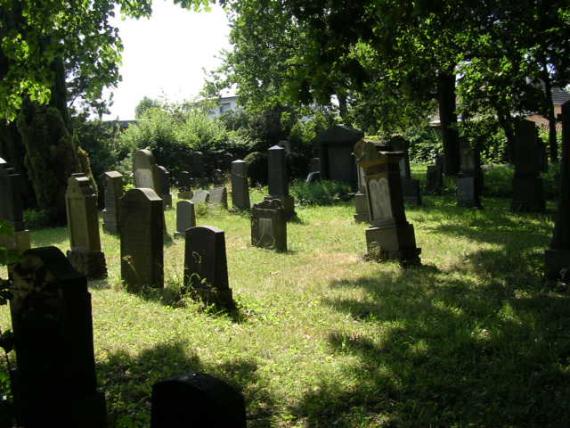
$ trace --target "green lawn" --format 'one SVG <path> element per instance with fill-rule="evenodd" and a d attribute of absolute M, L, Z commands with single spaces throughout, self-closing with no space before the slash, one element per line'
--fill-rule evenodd
<path fill-rule="evenodd" d="M 567 293 L 551 291 L 542 284 L 542 256 L 551 236 L 552 222 L 548 216 L 511 214 L 508 200 L 483 199 L 485 210 L 473 211 L 457 208 L 452 197 L 425 197 L 425 207 L 407 209 L 408 217 L 415 227 L 418 246 L 422 247 L 422 266 L 403 270 L 395 263 L 379 264 L 362 260 L 365 249 L 364 225 L 352 222 L 354 208 L 349 202 L 328 207 L 298 207 L 299 221 L 288 224 L 289 253 L 280 254 L 250 246 L 250 223 L 247 216 L 215 211 L 198 214 L 198 225 L 212 225 L 225 230 L 231 287 L 239 306 L 239 317 L 233 318 L 206 310 L 193 302 L 173 305 L 172 292 L 131 295 L 119 285 L 119 239 L 104 233 L 102 237 L 109 271 L 109 280 L 91 283 L 98 382 L 105 392 L 113 427 L 139 427 L 148 424 L 150 387 L 154 381 L 192 369 L 206 371 L 228 381 L 244 392 L 250 427 L 481 426 L 567 426 L 570 420 L 570 300 Z M 170 289 L 180 286 L 183 269 L 183 241 L 178 239 L 165 248 L 165 278 Z M 33 232 L 34 246 L 55 245 L 66 251 L 68 244 L 65 228 Z M 167 211 L 168 230 L 174 232 L 174 210 Z M 2 327 L 8 324 L 7 307 L 1 307 Z"/>

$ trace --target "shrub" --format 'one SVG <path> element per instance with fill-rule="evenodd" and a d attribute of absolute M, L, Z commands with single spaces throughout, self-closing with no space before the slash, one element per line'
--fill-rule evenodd
<path fill-rule="evenodd" d="M 322 180 L 314 183 L 307 183 L 303 181 L 294 181 L 290 188 L 290 192 L 300 204 L 307 205 L 330 205 L 340 201 L 350 199 L 351 189 L 350 185 L 342 182 Z"/>
<path fill-rule="evenodd" d="M 267 154 L 264 152 L 252 152 L 243 159 L 248 163 L 248 174 L 250 181 L 253 185 L 266 185 L 268 180 L 268 163 Z"/>

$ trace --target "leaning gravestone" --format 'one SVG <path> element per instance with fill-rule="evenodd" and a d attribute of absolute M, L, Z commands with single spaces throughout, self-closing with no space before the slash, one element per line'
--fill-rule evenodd
<path fill-rule="evenodd" d="M 242 160 L 237 160 L 232 162 L 231 167 L 232 198 L 232 204 L 234 209 L 241 210 L 250 210 L 250 202 L 248 180 L 248 163 Z"/>
<path fill-rule="evenodd" d="M 364 133 L 359 130 L 340 125 L 336 125 L 320 133 L 318 136 L 320 167 L 321 177 L 325 180 L 331 180 L 344 182 L 350 185 L 353 190 L 357 190 L 357 173 L 354 161 L 353 152 L 353 148 L 356 143 L 364 137 Z"/>
<path fill-rule="evenodd" d="M 368 250 L 368 257 L 375 260 L 392 259 L 399 260 L 403 265 L 416 264 L 420 262 L 419 255 L 421 251 L 416 245 L 415 236 L 413 227 L 406 219 L 400 178 L 399 163 L 403 153 L 378 151 L 378 147 L 373 143 L 362 140 L 355 145 L 354 152 L 360 166 L 364 172 L 370 219 L 372 226 L 366 230 L 366 238 Z"/>
<path fill-rule="evenodd" d="M 225 238 L 224 232 L 216 228 L 206 226 L 189 228 L 186 232 L 184 282 L 186 288 L 190 288 L 194 294 L 207 304 L 212 304 L 230 310 L 236 309 L 232 296 L 232 292 L 229 286 L 226 255 Z"/>
<path fill-rule="evenodd" d="M 276 145 L 268 149 L 268 181 L 269 195 L 271 198 L 280 200 L 284 210 L 286 219 L 289 220 L 295 216 L 294 203 L 294 198 L 289 195 L 289 189 L 285 149 L 280 146 Z"/>
<path fill-rule="evenodd" d="M 457 179 L 457 202 L 459 206 L 471 208 L 482 208 L 480 198 L 482 188 L 482 172 L 480 162 L 480 155 L 477 147 L 473 147 L 466 141 L 460 142 L 460 170 Z"/>
<path fill-rule="evenodd" d="M 570 274 L 570 100 L 562 105 L 562 154 L 560 176 L 560 195 L 558 211 L 552 240 L 550 246 L 545 255 L 546 269 L 546 278 L 555 280 L 565 276 L 567 281 Z"/>
<path fill-rule="evenodd" d="M 110 233 L 119 233 L 119 202 L 123 195 L 123 175 L 116 171 L 104 172 L 104 190 L 105 208 L 103 212 L 103 217 L 104 221 L 103 224 L 104 229 Z"/>
<path fill-rule="evenodd" d="M 402 183 L 404 201 L 416 205 L 422 205 L 420 186 L 419 180 L 413 179 L 411 175 L 411 172 L 409 156 L 409 142 L 399 135 L 396 135 L 390 138 L 389 144 L 392 150 L 403 153 L 399 166 Z"/>
<path fill-rule="evenodd" d="M 29 231 L 25 230 L 23 216 L 23 210 L 20 191 L 21 187 L 20 183 L 21 177 L 4 159 L 0 158 L 0 219 L 6 222 L 12 228 L 6 234 L 0 234 L 0 245 L 9 250 L 18 254 L 30 248 L 31 244 L 30 235 Z"/>
<path fill-rule="evenodd" d="M 287 252 L 287 224 L 281 202 L 275 199 L 267 199 L 262 202 L 254 205 L 252 209 L 251 228 L 251 237 L 253 246 L 272 249 L 282 252 Z"/>
<path fill-rule="evenodd" d="M 208 190 L 199 189 L 194 192 L 192 199 L 193 204 L 203 204 L 208 203 L 210 198 L 210 194 Z"/>
<path fill-rule="evenodd" d="M 68 184 L 65 196 L 69 236 L 71 249 L 67 252 L 67 256 L 72 266 L 78 271 L 90 279 L 100 279 L 107 276 L 105 257 L 101 249 L 97 204 L 97 196 L 91 185 L 89 178 L 83 174 L 73 174 L 68 180 Z"/>
<path fill-rule="evenodd" d="M 159 195 L 163 200 L 164 208 L 166 209 L 172 207 L 172 197 L 170 189 L 170 173 L 164 166 L 156 165 L 156 174 L 159 180 L 159 185 L 160 191 Z"/>
<path fill-rule="evenodd" d="M 159 196 L 161 193 L 160 177 L 156 167 L 156 163 L 153 153 L 148 149 L 142 149 L 135 152 L 133 156 L 133 167 L 135 186 L 137 188 L 149 188 L 155 191 Z"/>
<path fill-rule="evenodd" d="M 226 209 L 228 208 L 227 193 L 227 189 L 224 187 L 219 187 L 217 188 L 210 189 L 209 194 L 210 194 L 208 202 L 209 204 L 216 205 L 220 206 Z"/>
<path fill-rule="evenodd" d="M 185 236 L 186 230 L 192 227 L 196 227 L 196 219 L 195 214 L 194 203 L 190 201 L 182 200 L 177 203 L 176 216 L 176 229 L 175 236 Z"/>
<path fill-rule="evenodd" d="M 513 180 L 513 196 L 511 209 L 516 212 L 543 212 L 545 209 L 545 203 L 542 178 L 540 176 L 542 169 L 544 168 L 541 156 L 541 149 L 536 127 L 533 121 L 522 120 L 516 123 L 515 132 L 514 158 L 515 172 Z"/>
<path fill-rule="evenodd" d="M 121 201 L 121 220 L 120 224 L 121 236 L 121 277 L 129 290 L 137 291 L 146 286 L 160 288 L 164 287 L 163 272 L 163 249 L 164 217 L 162 200 L 152 189 L 146 188 L 139 189 L 135 188 L 128 191 Z"/>
<path fill-rule="evenodd" d="M 245 404 L 243 396 L 231 386 L 221 380 L 207 374 L 191 372 L 185 375 L 155 383 L 152 389 L 151 428 L 207 428 L 216 427 L 246 428 L 246 419 Z"/>
<path fill-rule="evenodd" d="M 59 249 L 52 246 L 25 251 L 20 262 L 13 266 L 13 298 L 9 301 L 15 341 L 16 367 L 13 392 L 19 427 L 71 427 L 102 428 L 106 426 L 105 397 L 96 390 L 96 379 L 90 294 L 88 290 L 86 277 L 75 270 Z"/>

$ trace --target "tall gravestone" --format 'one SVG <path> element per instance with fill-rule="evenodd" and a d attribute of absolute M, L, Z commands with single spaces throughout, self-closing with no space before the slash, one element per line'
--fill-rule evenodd
<path fill-rule="evenodd" d="M 20 253 L 31 247 L 30 231 L 25 230 L 21 197 L 21 190 L 22 186 L 20 182 L 22 178 L 4 159 L 0 158 L 0 219 L 9 224 L 11 228 L 6 234 L 0 234 L 0 245 L 13 252 Z"/>
<path fill-rule="evenodd" d="M 545 257 L 546 277 L 553 280 L 563 278 L 567 280 L 570 278 L 570 100 L 562 105 L 562 151 L 560 175 L 560 192 L 558 212 L 556 218 L 553 236 L 550 247 L 546 252 Z"/>
<path fill-rule="evenodd" d="M 421 205 L 422 203 L 420 185 L 419 180 L 413 179 L 411 175 L 411 170 L 409 156 L 409 142 L 397 134 L 396 136 L 391 137 L 389 143 L 391 150 L 403 153 L 399 166 L 402 183 L 403 196 L 405 202 L 416 205 Z"/>
<path fill-rule="evenodd" d="M 287 252 L 287 223 L 282 205 L 279 200 L 274 199 L 272 200 L 265 200 L 259 204 L 255 204 L 252 209 L 251 228 L 251 237 L 253 246 L 272 249 L 282 252 Z"/>
<path fill-rule="evenodd" d="M 473 147 L 466 141 L 460 142 L 460 170 L 457 179 L 457 202 L 459 206 L 471 208 L 482 208 L 480 197 L 482 190 L 482 172 L 480 162 L 480 155 L 478 147 Z"/>
<path fill-rule="evenodd" d="M 89 178 L 83 174 L 73 174 L 68 180 L 68 184 L 65 196 L 68 228 L 71 249 L 67 252 L 67 256 L 72 266 L 79 272 L 91 279 L 100 279 L 107 276 L 105 257 L 101 249 L 97 204 L 97 196 L 91 185 Z"/>
<path fill-rule="evenodd" d="M 183 200 L 177 202 L 176 217 L 176 229 L 175 236 L 185 236 L 185 231 L 191 227 L 196 227 L 196 220 L 194 202 Z"/>
<path fill-rule="evenodd" d="M 172 207 L 172 197 L 170 187 L 170 173 L 164 166 L 156 165 L 156 174 L 159 180 L 159 184 L 160 190 L 159 196 L 163 199 L 164 208 L 166 209 Z"/>
<path fill-rule="evenodd" d="M 444 167 L 443 156 L 440 155 L 436 156 L 435 164 L 427 166 L 426 183 L 426 192 L 433 194 L 439 194 L 442 192 L 444 184 L 443 177 Z"/>
<path fill-rule="evenodd" d="M 416 264 L 420 262 L 419 255 L 421 251 L 416 245 L 414 228 L 406 219 L 401 184 L 399 165 L 403 153 L 379 151 L 377 146 L 373 143 L 362 140 L 355 145 L 354 152 L 360 166 L 364 172 L 365 181 L 371 227 L 366 230 L 366 238 L 369 258 L 377 260 L 390 259 L 399 260 L 403 265 Z"/>
<path fill-rule="evenodd" d="M 136 188 L 149 188 L 155 191 L 159 196 L 161 192 L 160 178 L 155 159 L 153 153 L 148 149 L 142 149 L 135 152 L 133 156 L 133 169 L 135 185 Z"/>
<path fill-rule="evenodd" d="M 163 201 L 151 188 L 136 188 L 127 191 L 121 201 L 121 220 L 120 224 L 121 236 L 121 277 L 129 290 L 136 291 L 145 286 L 160 288 L 164 287 L 163 270 L 163 244 L 164 224 Z"/>
<path fill-rule="evenodd" d="M 207 304 L 212 304 L 230 310 L 236 309 L 232 296 L 232 292 L 229 286 L 224 232 L 214 227 L 192 227 L 186 231 L 184 281 L 185 287 L 190 288 L 195 295 Z"/>
<path fill-rule="evenodd" d="M 269 198 L 280 200 L 284 210 L 286 219 L 289 220 L 295 216 L 294 203 L 294 198 L 289 195 L 289 188 L 285 149 L 280 146 L 276 145 L 268 149 L 268 178 Z"/>
<path fill-rule="evenodd" d="M 248 180 L 248 163 L 242 160 L 237 160 L 232 162 L 231 167 L 232 200 L 233 208 L 239 210 L 250 210 L 250 202 Z"/>
<path fill-rule="evenodd" d="M 10 306 L 15 341 L 16 363 L 14 396 L 18 425 L 31 428 L 42 427 L 71 427 L 102 428 L 106 426 L 105 398 L 103 394 L 97 392 L 90 293 L 88 291 L 86 277 L 75 270 L 60 250 L 53 246 L 25 251 L 20 262 L 14 265 L 12 273 L 14 291 Z"/>
<path fill-rule="evenodd" d="M 214 205 L 220 206 L 223 208 L 227 209 L 228 207 L 227 189 L 224 187 L 218 187 L 209 190 L 209 198 L 208 203 Z"/>
<path fill-rule="evenodd" d="M 516 123 L 515 132 L 514 158 L 515 172 L 513 180 L 513 196 L 511 208 L 516 212 L 543 212 L 545 209 L 545 203 L 542 178 L 541 173 L 544 168 L 541 152 L 541 143 L 539 142 L 537 130 L 534 122 L 526 120 L 522 120 Z"/>
<path fill-rule="evenodd" d="M 104 229 L 110 233 L 119 233 L 119 210 L 120 202 L 119 202 L 123 195 L 123 175 L 116 171 L 104 172 L 104 192 L 105 208 L 103 212 L 103 223 Z"/>
<path fill-rule="evenodd" d="M 355 144 L 364 137 L 364 133 L 359 130 L 340 125 L 336 125 L 320 133 L 318 137 L 320 168 L 321 178 L 325 180 L 331 180 L 344 182 L 350 185 L 353 190 L 357 190 L 357 173 L 352 152 Z"/>
<path fill-rule="evenodd" d="M 358 189 L 354 197 L 354 201 L 356 213 L 355 212 L 354 218 L 356 222 L 369 222 L 369 218 L 368 205 L 366 193 L 366 187 L 363 169 L 357 164 Z"/>

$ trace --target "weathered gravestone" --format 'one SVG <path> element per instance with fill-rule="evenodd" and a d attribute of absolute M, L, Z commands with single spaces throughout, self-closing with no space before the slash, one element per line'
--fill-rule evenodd
<path fill-rule="evenodd" d="M 283 207 L 286 219 L 289 220 L 295 216 L 294 203 L 294 198 L 289 195 L 289 187 L 285 153 L 285 149 L 277 145 L 275 145 L 268 150 L 268 181 L 269 195 L 271 198 L 280 200 Z"/>
<path fill-rule="evenodd" d="M 105 257 L 101 249 L 97 204 L 97 197 L 89 179 L 85 174 L 73 174 L 68 180 L 68 184 L 65 196 L 68 228 L 71 248 L 66 254 L 72 266 L 79 272 L 91 279 L 100 279 L 107 276 Z"/>
<path fill-rule="evenodd" d="M 511 209 L 516 212 L 543 212 L 545 209 L 545 203 L 542 178 L 539 176 L 544 167 L 541 152 L 541 144 L 538 139 L 537 129 L 533 121 L 522 120 L 516 123 L 515 132 L 514 158 L 515 172 L 513 180 L 513 195 Z"/>
<path fill-rule="evenodd" d="M 357 165 L 358 183 L 358 188 L 355 194 L 354 199 L 356 213 L 354 216 L 355 222 L 369 222 L 369 215 L 367 198 L 366 193 L 366 186 L 363 169 Z"/>
<path fill-rule="evenodd" d="M 245 402 L 243 396 L 228 384 L 210 375 L 201 373 L 190 373 L 186 375 L 154 383 L 152 390 L 151 428 L 210 428 L 215 427 L 226 428 L 246 428 L 246 421 Z"/>
<path fill-rule="evenodd" d="M 193 180 L 191 174 L 187 171 L 182 171 L 178 174 L 177 183 L 179 191 L 178 196 L 179 199 L 192 199 L 193 195 L 192 189 Z"/>
<path fill-rule="evenodd" d="M 274 249 L 283 252 L 287 252 L 287 224 L 283 208 L 281 202 L 275 199 L 267 199 L 262 202 L 254 205 L 252 209 L 251 228 L 251 233 L 252 245 L 258 247 Z"/>
<path fill-rule="evenodd" d="M 199 189 L 194 192 L 192 199 L 193 204 L 203 204 L 208 203 L 210 198 L 210 194 L 208 190 Z"/>
<path fill-rule="evenodd" d="M 365 136 L 362 131 L 344 126 L 337 125 L 330 128 L 319 134 L 318 140 L 320 155 L 320 170 L 322 179 L 327 180 L 332 180 L 344 182 L 349 184 L 353 190 L 357 190 L 357 174 L 353 154 L 353 146 Z"/>
<path fill-rule="evenodd" d="M 482 190 L 482 172 L 480 162 L 480 155 L 478 147 L 473 147 L 466 141 L 460 142 L 460 171 L 457 177 L 457 202 L 459 206 L 473 208 L 482 208 L 480 197 Z"/>
<path fill-rule="evenodd" d="M 214 205 L 220 206 L 226 209 L 228 208 L 227 195 L 227 189 L 224 187 L 214 188 L 209 190 L 209 198 L 208 203 Z"/>
<path fill-rule="evenodd" d="M 224 232 L 214 227 L 192 227 L 186 231 L 185 250 L 185 261 L 184 284 L 198 297 L 207 304 L 212 304 L 230 310 L 236 309 L 232 296 L 232 292 L 229 286 L 226 255 L 225 238 Z"/>
<path fill-rule="evenodd" d="M 0 219 L 7 223 L 11 229 L 4 234 L 0 234 L 0 245 L 8 250 L 16 253 L 20 253 L 30 248 L 31 244 L 30 233 L 24 228 L 23 211 L 20 189 L 22 188 L 20 182 L 22 178 L 4 159 L 0 158 Z"/>
<path fill-rule="evenodd" d="M 159 196 L 161 193 L 160 176 L 157 168 L 156 167 L 156 163 L 153 153 L 148 149 L 142 149 L 135 152 L 133 156 L 133 169 L 135 185 L 136 188 L 149 188 L 155 191 Z"/>
<path fill-rule="evenodd" d="M 419 180 L 413 179 L 411 175 L 411 172 L 409 156 L 409 146 L 408 141 L 398 135 L 390 137 L 389 144 L 392 151 L 401 152 L 403 153 L 399 166 L 402 183 L 403 196 L 406 203 L 417 205 L 421 205 L 422 203 L 420 185 Z"/>
<path fill-rule="evenodd" d="M 176 216 L 176 229 L 175 236 L 185 236 L 185 231 L 191 227 L 196 227 L 196 217 L 195 215 L 194 202 L 184 200 L 177 203 Z"/>
<path fill-rule="evenodd" d="M 248 180 L 248 163 L 242 160 L 237 160 L 232 162 L 231 167 L 232 200 L 233 208 L 239 210 L 250 210 L 250 202 Z"/>
<path fill-rule="evenodd" d="M 164 217 L 162 200 L 151 188 L 130 189 L 121 200 L 121 220 L 120 224 L 121 236 L 121 277 L 129 290 L 136 291 L 145 286 L 149 286 L 157 288 L 162 288 L 164 284 L 163 275 L 163 249 Z"/>
<path fill-rule="evenodd" d="M 13 297 L 10 302 L 11 317 L 15 340 L 16 364 L 14 396 L 18 425 L 28 428 L 45 427 L 70 427 L 101 428 L 106 426 L 105 398 L 103 394 L 97 392 L 94 354 L 91 303 L 86 277 L 75 270 L 59 249 L 51 247 L 27 250 L 20 262 L 13 266 Z"/>
<path fill-rule="evenodd" d="M 159 185 L 160 191 L 159 195 L 163 200 L 163 204 L 165 209 L 172 207 L 172 197 L 170 189 L 170 173 L 164 166 L 156 165 L 156 174 L 159 180 Z"/>
<path fill-rule="evenodd" d="M 562 105 L 562 152 L 560 176 L 560 192 L 558 212 L 556 218 L 553 236 L 550 246 L 545 255 L 546 278 L 554 280 L 562 278 L 566 280 L 570 279 L 570 102 L 567 102 Z"/>
<path fill-rule="evenodd" d="M 416 245 L 414 230 L 412 225 L 406 221 L 399 168 L 399 162 L 404 153 L 398 152 L 380 152 L 374 143 L 361 140 L 355 145 L 354 152 L 360 166 L 364 172 L 370 219 L 372 226 L 366 230 L 368 257 L 375 260 L 392 259 L 399 260 L 403 265 L 416 264 L 420 262 L 419 255 L 421 251 Z"/>
<path fill-rule="evenodd" d="M 119 210 L 120 200 L 123 195 L 123 175 L 116 171 L 104 172 L 104 190 L 105 208 L 103 212 L 103 220 L 104 218 L 103 226 L 105 230 L 111 233 L 119 233 Z"/>
<path fill-rule="evenodd" d="M 443 156 L 439 154 L 436 158 L 435 165 L 430 165 L 427 167 L 426 182 L 426 192 L 433 194 L 439 194 L 442 192 L 444 184 L 443 179 L 444 165 Z"/>

